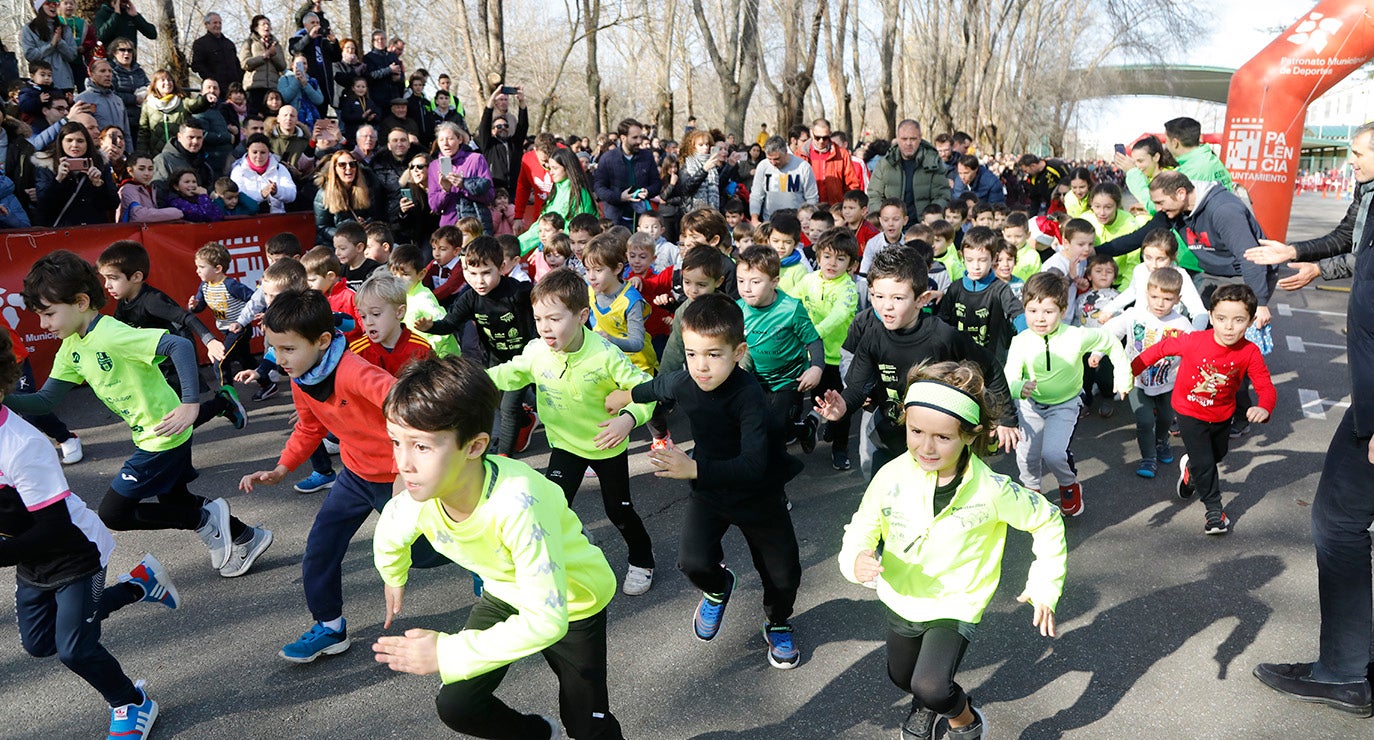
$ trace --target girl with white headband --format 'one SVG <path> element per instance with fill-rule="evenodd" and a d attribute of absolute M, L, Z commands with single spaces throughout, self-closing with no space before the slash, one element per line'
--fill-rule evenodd
<path fill-rule="evenodd" d="M 948 719 L 950 740 L 976 740 L 986 736 L 986 720 L 953 678 L 972 637 L 998 586 L 1007 525 L 1031 533 L 1035 558 L 1018 601 L 1034 606 L 1033 625 L 1048 638 L 1056 635 L 1054 614 L 1065 577 L 1066 544 L 1061 513 L 1043 497 L 992 471 L 976 454 L 988 448 L 999 412 L 986 392 L 980 370 L 971 363 L 944 362 L 915 367 L 908 376 L 904 421 L 909 454 L 899 456 L 876 473 L 845 532 L 839 558 L 840 569 L 847 580 L 875 588 L 886 612 L 889 678 L 913 696 L 912 710 L 902 727 L 902 740 L 931 739 L 938 716 Z"/>

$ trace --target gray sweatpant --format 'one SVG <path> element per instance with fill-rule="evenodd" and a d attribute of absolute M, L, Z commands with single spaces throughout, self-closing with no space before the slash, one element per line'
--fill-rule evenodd
<path fill-rule="evenodd" d="M 1076 470 L 1069 447 L 1082 403 L 1081 398 L 1076 396 L 1070 400 L 1056 405 L 1045 405 L 1029 399 L 1018 399 L 1018 407 L 1024 439 L 1016 448 L 1022 486 L 1042 491 L 1042 467 L 1047 466 L 1061 488 L 1077 482 Z"/>

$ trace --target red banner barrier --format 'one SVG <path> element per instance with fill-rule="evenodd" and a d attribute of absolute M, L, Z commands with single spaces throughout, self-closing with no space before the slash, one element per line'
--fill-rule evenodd
<path fill-rule="evenodd" d="M 36 376 L 45 378 L 60 341 L 41 329 L 37 315 L 25 310 L 21 294 L 25 273 L 40 256 L 59 249 L 71 250 L 94 264 L 100 253 L 114 241 L 129 239 L 143 244 L 150 253 L 151 269 L 147 282 L 183 305 L 200 287 L 194 264 L 195 251 L 209 241 L 224 243 L 232 258 L 228 274 L 254 288 L 266 266 L 265 245 L 271 237 L 284 232 L 295 233 L 306 250 L 314 244 L 315 231 L 312 213 L 302 213 L 229 219 L 215 224 L 172 223 L 152 224 L 119 224 L 51 230 L 0 231 L 0 242 L 6 259 L 0 267 L 0 316 L 15 329 L 28 348 Z M 207 311 L 199 316 L 206 325 L 214 329 L 213 316 Z M 113 313 L 114 301 L 109 299 L 103 312 Z M 260 349 L 260 340 L 255 338 L 256 349 Z"/>

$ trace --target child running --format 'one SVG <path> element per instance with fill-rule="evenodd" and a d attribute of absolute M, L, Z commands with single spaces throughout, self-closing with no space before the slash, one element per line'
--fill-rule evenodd
<path fill-rule="evenodd" d="M 1178 375 L 1171 394 L 1186 452 L 1181 458 L 1177 495 L 1186 501 L 1196 493 L 1206 508 L 1204 533 L 1220 536 L 1229 532 L 1232 525 L 1222 506 L 1218 466 L 1229 451 L 1230 427 L 1237 401 L 1237 392 L 1243 379 L 1249 378 L 1258 395 L 1258 403 L 1245 411 L 1247 422 L 1266 423 L 1276 404 L 1276 392 L 1260 350 L 1244 337 L 1258 306 L 1256 295 L 1247 285 L 1221 285 L 1212 293 L 1211 332 L 1201 331 L 1165 339 L 1150 346 L 1132 361 L 1131 371 L 1138 375 L 1168 355 L 1180 357 Z"/>
<path fill-rule="evenodd" d="M 1081 410 L 1085 353 L 1105 353 L 1114 365 L 1114 391 L 1124 397 L 1133 386 L 1122 344 L 1103 329 L 1087 329 L 1062 323 L 1069 306 L 1069 279 L 1053 271 L 1034 274 L 1025 287 L 1025 315 L 1028 328 L 1013 338 L 1005 365 L 1005 375 L 1012 397 L 1016 398 L 1024 440 L 1016 449 L 1022 485 L 1040 493 L 1042 484 L 1042 463 L 1048 464 L 1058 483 L 1061 509 L 1066 516 L 1078 516 L 1083 511 L 1082 490 L 1069 447 Z"/>
<path fill-rule="evenodd" d="M 0 406 L 0 567 L 16 566 L 16 612 L 21 642 L 26 652 L 39 659 L 57 654 L 62 662 L 101 694 L 111 709 L 109 737 L 124 740 L 144 740 L 158 715 L 158 706 L 139 683 L 131 681 L 118 662 L 100 642 L 101 623 L 110 613 L 137 601 L 161 603 L 173 610 L 179 606 L 177 589 L 157 559 L 150 554 L 115 585 L 105 586 L 106 569 L 115 544 L 109 530 L 69 487 L 56 453 L 46 437 L 17 415 Z M 17 382 L 21 374 L 8 332 L 0 333 L 0 397 Z"/>
<path fill-rule="evenodd" d="M 850 269 L 858 260 L 858 240 L 846 227 L 825 231 L 813 246 L 818 260 L 818 270 L 808 274 L 798 283 L 796 296 L 802 303 L 824 346 L 825 364 L 816 391 L 822 394 L 829 390 L 842 391 L 844 386 L 840 365 L 842 361 L 842 346 L 857 312 L 858 297 L 855 283 L 850 274 Z M 843 471 L 850 469 L 849 444 L 852 415 L 848 415 L 840 421 L 828 423 L 825 435 L 832 443 L 832 468 Z M 852 192 L 846 195 L 846 208 L 851 202 Z"/>
<path fill-rule="evenodd" d="M 641 595 L 650 589 L 655 568 L 650 537 L 634 507 L 630 494 L 627 437 L 633 429 L 647 421 L 654 408 L 648 404 L 638 404 L 607 413 L 603 408 L 605 396 L 618 389 L 628 390 L 650 379 L 606 339 L 586 327 L 590 310 L 586 283 L 570 269 L 562 268 L 551 272 L 535 286 L 531 295 L 536 326 L 541 340 L 530 342 L 519 356 L 488 371 L 501 390 L 518 391 L 534 383 L 538 407 L 544 415 L 551 450 L 547 477 L 561 487 L 570 506 L 588 468 L 594 471 L 599 479 L 606 516 L 626 540 L 629 564 L 622 591 L 628 595 Z M 596 257 L 587 264 L 592 271 L 603 269 Z M 596 254 L 598 236 L 589 247 L 588 255 Z"/>
<path fill-rule="evenodd" d="M 801 576 L 798 547 L 783 488 L 795 472 L 785 448 L 784 429 L 767 411 L 759 381 L 738 365 L 746 351 L 743 311 L 722 294 L 704 294 L 682 310 L 682 330 L 688 370 L 665 373 L 627 392 L 617 391 L 606 397 L 606 412 L 618 413 L 632 403 L 672 402 L 687 415 L 696 445 L 690 457 L 674 447 L 649 452 L 657 476 L 690 481 L 691 491 L 682 531 L 678 567 L 703 594 L 692 621 L 695 637 L 708 642 L 719 634 L 725 609 L 736 586 L 736 574 L 723 563 L 722 537 L 733 524 L 743 534 L 763 583 L 764 633 L 770 665 L 780 669 L 794 668 L 800 660 L 790 621 Z"/>
<path fill-rule="evenodd" d="M 423 537 L 437 544 L 438 553 L 481 576 L 486 588 L 460 630 L 450 633 L 412 627 L 402 635 L 381 637 L 373 647 L 376 659 L 395 671 L 438 676 L 442 682 L 436 701 L 439 717 L 452 730 L 476 737 L 536 739 L 563 737 L 558 722 L 551 717 L 519 713 L 494 696 L 511 663 L 530 655 L 541 653 L 558 678 L 562 725 L 578 740 L 620 740 L 621 728 L 609 708 L 607 680 L 606 608 L 615 591 L 615 578 L 602 552 L 586 540 L 581 523 L 557 488 L 521 462 L 487 454 L 489 423 L 500 401 L 497 389 L 476 364 L 453 357 L 424 360 L 408 366 L 386 399 L 387 431 L 406 491 L 386 503 L 373 538 L 374 562 L 385 584 L 386 630 L 402 609 L 413 543 Z"/>
<path fill-rule="evenodd" d="M 272 542 L 271 530 L 247 526 L 230 514 L 229 505 L 222 497 L 209 501 L 190 492 L 187 485 L 198 476 L 191 459 L 192 426 L 199 410 L 195 354 L 190 341 L 158 329 L 136 329 L 98 312 L 106 300 L 96 268 L 70 251 L 58 250 L 38 259 L 25 277 L 23 295 L 27 308 L 39 314 L 41 326 L 61 340 L 49 378 L 38 393 L 6 396 L 5 404 L 19 413 L 40 414 L 50 412 L 68 393 L 82 383 L 88 384 L 98 399 L 130 427 L 136 449 L 113 480 L 99 507 L 100 518 L 111 530 L 194 530 L 208 547 L 212 567 L 225 577 L 243 576 Z M 170 360 L 180 381 L 180 400 L 157 367 L 163 360 Z"/>
<path fill-rule="evenodd" d="M 979 456 L 996 440 L 992 433 L 1001 400 L 985 388 L 978 368 L 971 363 L 942 362 L 913 368 L 904 401 L 907 452 L 882 467 L 868 486 L 859 508 L 846 528 L 837 562 L 846 580 L 875 588 L 886 613 L 888 675 L 898 687 L 913 694 L 912 707 L 901 729 L 902 740 L 932 739 L 937 718 L 947 718 L 951 740 L 977 740 L 989 736 L 986 720 L 954 678 L 977 627 L 999 584 L 1007 526 L 1031 533 L 1034 558 L 1018 602 L 1033 605 L 1032 625 L 1045 637 L 1056 637 L 1055 613 L 1065 579 L 1067 547 L 1062 516 L 1040 496 L 993 472 Z"/>
<path fill-rule="evenodd" d="M 1129 402 L 1135 416 L 1137 441 L 1141 456 L 1136 472 L 1138 476 L 1149 479 L 1156 477 L 1159 464 L 1170 464 L 1175 460 L 1169 444 L 1169 429 L 1175 417 L 1170 395 L 1177 375 L 1177 363 L 1174 358 L 1166 357 L 1157 361 L 1143 372 L 1136 374 L 1134 386 L 1129 396 Z M 1146 349 L 1164 339 L 1189 332 L 1191 328 L 1188 321 L 1176 311 L 1184 278 L 1171 267 L 1164 267 L 1150 274 L 1144 282 L 1148 283 L 1146 300 L 1131 307 L 1124 313 L 1107 322 L 1104 328 L 1119 339 L 1126 339 L 1126 354 L 1133 359 Z"/>
<path fill-rule="evenodd" d="M 968 231 L 961 245 L 963 276 L 953 280 L 939 304 L 939 317 L 968 336 L 991 354 L 999 367 L 1004 364 L 1012 338 L 1020 328 L 1024 328 L 1024 309 L 1021 301 L 1014 293 L 1010 284 L 998 279 L 992 269 L 995 256 L 1004 242 L 991 228 L 975 226 Z"/>

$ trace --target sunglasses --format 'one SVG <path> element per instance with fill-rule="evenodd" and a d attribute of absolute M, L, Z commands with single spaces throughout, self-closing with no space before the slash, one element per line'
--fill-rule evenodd
<path fill-rule="evenodd" d="M 134 49 L 127 47 L 121 48 L 115 50 L 115 54 L 124 53 L 132 53 Z"/>
<path fill-rule="evenodd" d="M 423 170 L 427 169 L 427 165 L 419 163 L 414 164 L 410 164 L 407 168 L 414 170 Z"/>
<path fill-rule="evenodd" d="M 342 169 L 353 169 L 357 167 L 357 163 L 353 161 L 342 161 L 336 163 L 336 167 Z"/>

